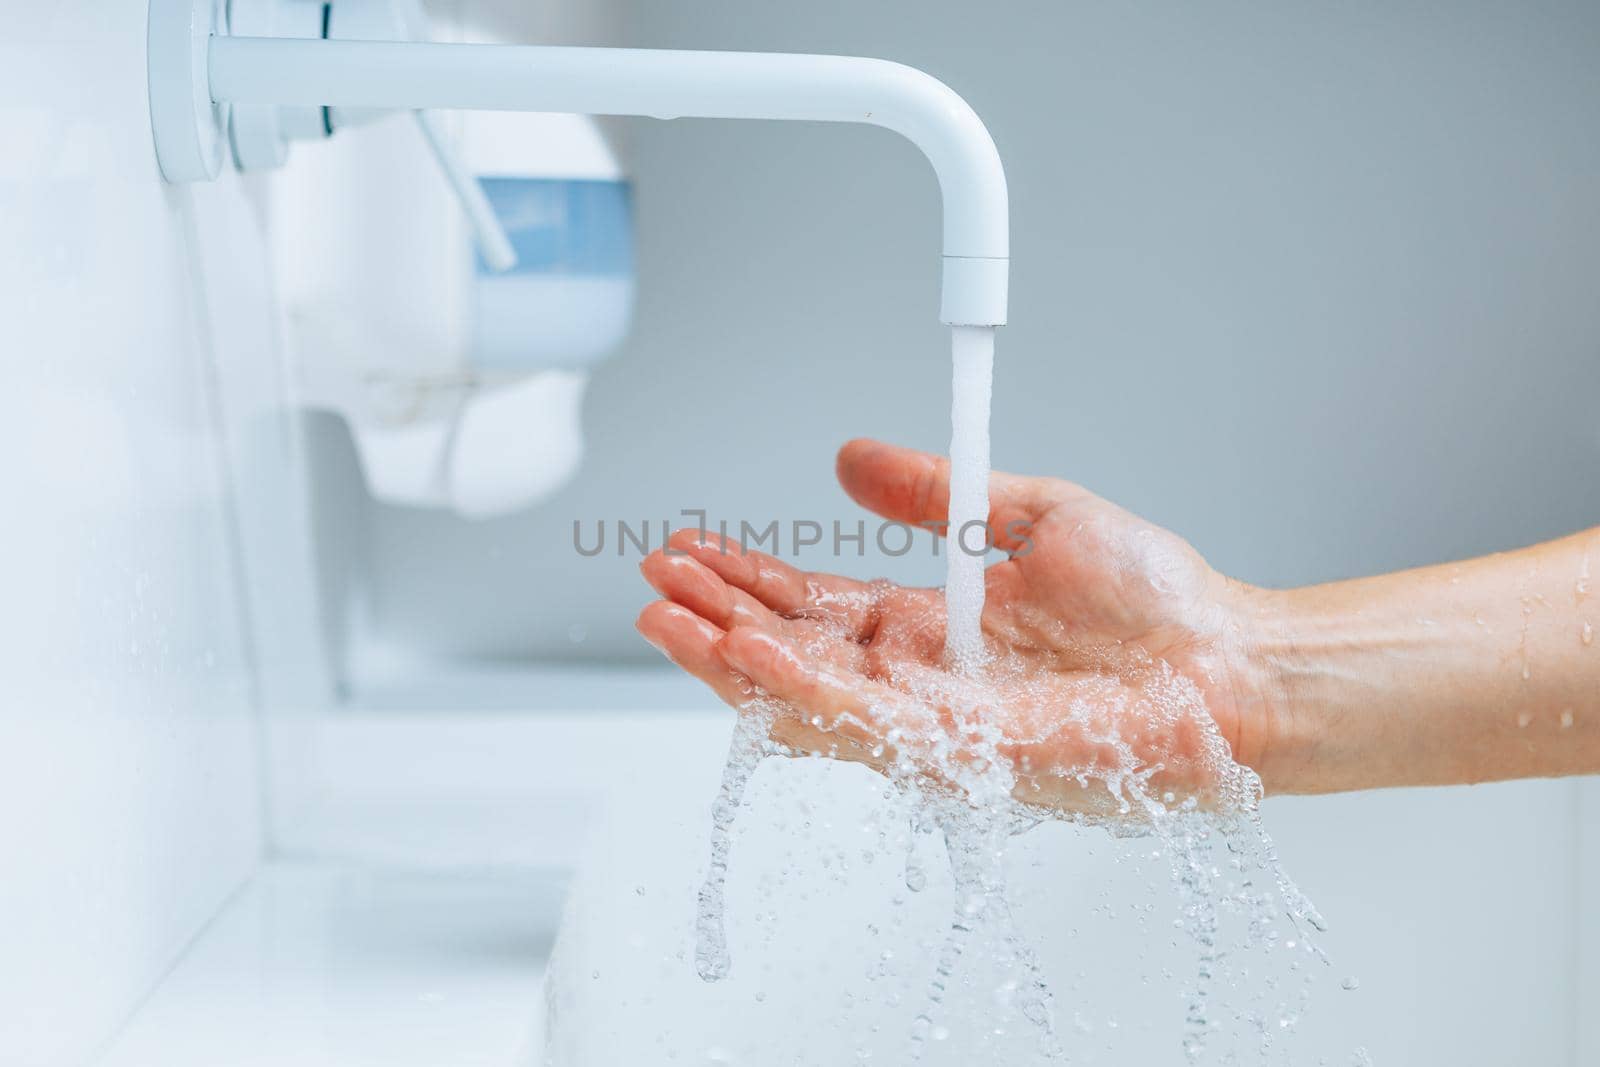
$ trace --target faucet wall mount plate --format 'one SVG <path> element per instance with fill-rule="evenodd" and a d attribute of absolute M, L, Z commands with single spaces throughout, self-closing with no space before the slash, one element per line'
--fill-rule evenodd
<path fill-rule="evenodd" d="M 162 175 L 171 184 L 212 180 L 219 174 L 227 147 L 228 105 L 212 99 L 208 66 L 210 38 L 227 33 L 225 0 L 150 0 L 147 33 L 149 105 L 156 153 Z"/>

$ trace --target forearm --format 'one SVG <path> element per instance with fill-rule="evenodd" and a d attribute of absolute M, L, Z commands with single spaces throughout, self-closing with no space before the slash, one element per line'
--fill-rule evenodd
<path fill-rule="evenodd" d="M 1253 602 L 1255 659 L 1269 723 L 1259 769 L 1269 792 L 1312 793 L 1391 786 L 1462 783 L 1512 778 L 1600 772 L 1600 528 L 1527 549 L 1460 563 L 1282 592 L 1262 592 Z"/>

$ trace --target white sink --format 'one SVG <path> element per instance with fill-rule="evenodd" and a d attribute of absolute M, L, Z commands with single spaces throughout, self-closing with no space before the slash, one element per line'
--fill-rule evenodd
<path fill-rule="evenodd" d="M 709 985 L 694 972 L 695 894 L 707 863 L 709 814 L 728 728 L 725 721 L 689 751 L 665 744 L 657 754 L 671 773 L 655 769 L 596 822 L 572 886 L 548 977 L 547 1062 L 562 1067 L 662 1064 L 823 1065 L 908 1063 L 913 1019 L 923 1008 L 953 901 L 942 844 L 925 837 L 919 848 L 930 878 L 921 894 L 904 890 L 903 819 L 888 816 L 881 779 L 858 767 L 812 761 L 768 761 L 758 772 L 734 839 L 727 901 L 733 973 Z M 1289 870 L 1333 925 L 1321 941 L 1332 962 L 1286 972 L 1292 954 L 1242 959 L 1253 971 L 1234 1002 L 1247 1002 L 1268 971 L 1277 969 L 1281 992 L 1255 1007 L 1293 1000 L 1306 969 L 1318 974 L 1309 1009 L 1287 1037 L 1267 1018 L 1277 1037 L 1273 1062 L 1353 1064 L 1365 1048 L 1377 1064 L 1445 1065 L 1588 1062 L 1571 1052 L 1589 1013 L 1526 975 L 1566 975 L 1576 960 L 1572 860 L 1578 782 L 1530 782 L 1490 786 L 1267 801 L 1265 816 Z M 1186 987 L 1197 967 L 1196 949 L 1173 923 L 1179 912 L 1165 859 L 1152 858 L 1149 840 L 1114 840 L 1099 831 L 1048 824 L 1014 840 L 1010 877 L 1016 919 L 1054 991 L 1057 1026 L 1074 1064 L 1181 1064 Z M 979 951 L 959 963 L 941 1019 L 949 1033 L 928 1045 L 923 1065 L 1035 1064 L 1036 1030 L 1014 1014 L 1007 1021 L 996 996 L 1008 974 Z M 1462 1018 L 1500 1019 L 1508 1025 L 1462 1028 Z M 1462 968 L 1463 952 L 1482 963 Z"/>
<path fill-rule="evenodd" d="M 669 1064 L 826 1065 L 905 1062 L 912 1021 L 922 1007 L 952 903 L 941 845 L 925 838 L 919 848 L 930 878 L 922 894 L 904 890 L 904 822 L 884 803 L 882 780 L 857 766 L 770 760 L 758 773 L 734 843 L 727 905 L 734 971 L 714 986 L 694 973 L 695 896 L 707 861 L 709 816 L 733 719 L 693 689 L 634 680 L 601 689 L 548 686 L 546 701 L 490 711 L 446 707 L 452 685 L 404 710 L 346 712 L 315 721 L 295 768 L 298 802 L 280 809 L 276 857 L 208 928 L 106 1056 L 110 1066 L 423 1064 L 583 1067 Z M 1360 1045 L 1380 1064 L 1568 1063 L 1584 1013 L 1523 976 L 1559 973 L 1574 965 L 1576 782 L 1269 801 L 1266 816 L 1289 869 L 1334 925 L 1324 942 L 1332 958 L 1293 1046 L 1294 1062 L 1349 1063 Z M 1149 859 L 1150 844 L 1049 825 L 1017 840 L 1012 867 L 1014 911 L 1054 989 L 1061 1037 L 1077 1063 L 1176 1063 L 1193 952 L 1179 931 L 1164 861 Z M 1006 976 L 976 953 L 959 966 L 944 1019 L 950 1031 L 923 1063 L 1028 1062 L 1034 1033 L 1015 1018 L 997 1035 L 995 989 Z M 1515 1025 L 1460 1028 L 1463 1016 L 1515 1020 Z M 1464 950 L 1483 966 L 1459 967 Z"/>

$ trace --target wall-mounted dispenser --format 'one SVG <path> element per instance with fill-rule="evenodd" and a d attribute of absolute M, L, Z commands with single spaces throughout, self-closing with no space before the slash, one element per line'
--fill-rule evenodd
<path fill-rule="evenodd" d="M 487 261 L 467 216 L 451 208 L 451 188 L 400 121 L 357 130 L 279 177 L 274 203 L 276 255 L 307 403 L 345 416 L 371 493 L 387 503 L 447 509 L 468 517 L 488 517 L 528 506 L 561 486 L 575 472 L 582 450 L 580 410 L 590 366 L 621 342 L 631 318 L 634 288 L 630 189 L 609 143 L 594 120 L 582 115 L 474 112 L 434 118 L 438 134 L 484 197 L 516 263 L 504 270 Z"/>
<path fill-rule="evenodd" d="M 630 192 L 614 152 L 594 120 L 586 115 L 510 112 L 451 113 L 374 108 L 239 103 L 226 116 L 227 147 L 240 170 L 276 168 L 285 163 L 291 142 L 330 141 L 273 181 L 274 249 L 305 404 L 342 414 L 350 428 L 368 488 L 381 501 L 484 518 L 528 506 L 561 486 L 575 471 L 582 449 L 580 411 L 589 365 L 620 343 L 632 313 L 633 279 Z M 414 0 L 232 0 L 227 17 L 233 34 L 334 41 L 428 39 L 427 20 Z"/>

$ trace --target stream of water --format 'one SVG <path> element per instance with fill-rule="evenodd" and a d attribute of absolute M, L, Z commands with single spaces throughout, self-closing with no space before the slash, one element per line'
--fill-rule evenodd
<path fill-rule="evenodd" d="M 952 328 L 952 431 L 950 449 L 950 488 L 948 513 L 946 603 L 947 611 L 946 658 L 953 669 L 968 675 L 980 672 L 985 658 L 981 622 L 985 595 L 983 550 L 988 542 L 987 522 L 989 506 L 990 446 L 990 418 L 995 336 L 994 327 L 957 326 Z"/>

